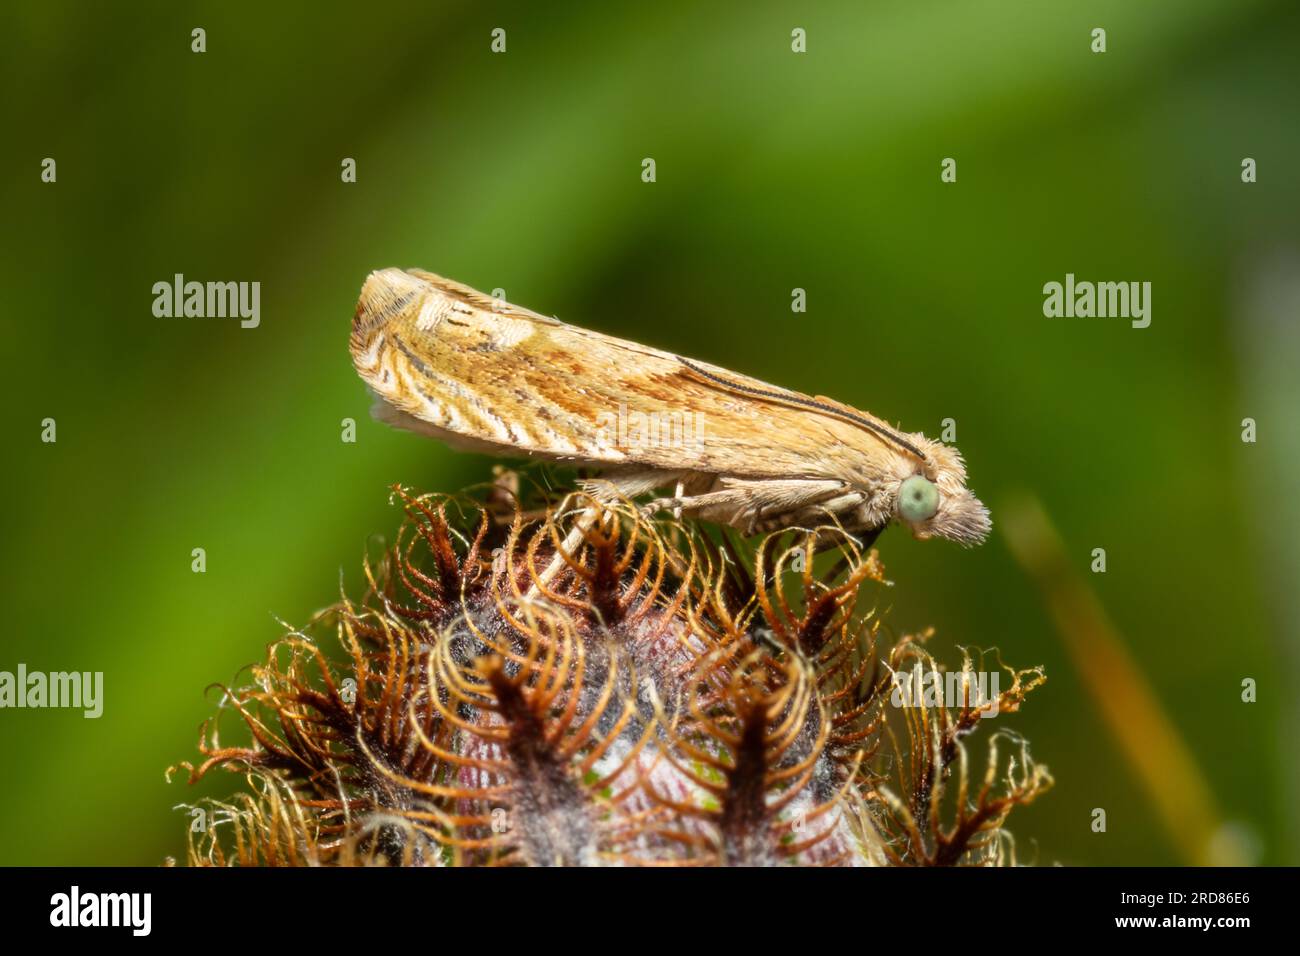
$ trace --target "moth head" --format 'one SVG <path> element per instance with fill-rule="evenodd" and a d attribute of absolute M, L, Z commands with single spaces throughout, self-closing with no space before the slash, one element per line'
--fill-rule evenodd
<path fill-rule="evenodd" d="M 916 435 L 915 440 L 926 456 L 926 461 L 916 460 L 901 468 L 894 496 L 894 518 L 909 527 L 917 539 L 923 540 L 933 537 L 943 537 L 968 547 L 982 543 L 991 529 L 991 521 L 987 509 L 965 485 L 966 471 L 960 453 L 955 449 Z"/>

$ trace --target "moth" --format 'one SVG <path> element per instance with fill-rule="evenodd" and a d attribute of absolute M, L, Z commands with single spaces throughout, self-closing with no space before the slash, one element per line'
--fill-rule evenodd
<path fill-rule="evenodd" d="M 549 460 L 598 469 L 604 481 L 587 486 L 593 494 L 635 497 L 659 491 L 649 506 L 728 525 L 748 534 L 823 523 L 830 515 L 847 531 L 874 535 L 893 522 L 905 525 L 918 540 L 941 536 L 968 547 L 983 542 L 991 527 L 988 511 L 966 486 L 966 469 L 958 450 L 915 433 L 903 433 L 873 415 L 825 397 L 791 391 L 697 360 L 566 324 L 425 271 L 389 268 L 372 273 L 365 281 L 351 326 L 350 351 L 356 370 L 377 398 L 374 416 L 393 425 L 439 439 L 454 448 Z"/>

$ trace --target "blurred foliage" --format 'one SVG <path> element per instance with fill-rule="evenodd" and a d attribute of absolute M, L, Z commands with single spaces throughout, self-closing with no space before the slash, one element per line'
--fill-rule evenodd
<path fill-rule="evenodd" d="M 185 848 L 176 802 L 197 796 L 164 784 L 162 768 L 193 751 L 209 681 L 231 682 L 281 632 L 271 615 L 299 623 L 336 598 L 335 573 L 353 593 L 367 536 L 398 527 L 382 489 L 394 482 L 450 490 L 487 478 L 490 463 L 375 424 L 345 349 L 350 317 L 364 275 L 386 265 L 425 267 L 547 313 L 854 404 L 933 436 L 951 416 L 977 492 L 994 511 L 994 539 L 974 553 L 889 532 L 879 542 L 900 591 L 890 620 L 1044 663 L 1051 682 L 1019 726 L 1051 760 L 1057 791 L 1020 815 L 1021 857 L 1090 865 L 1180 861 L 1077 676 L 1032 582 L 1017 568 L 997 530 L 999 503 L 1021 488 L 1040 497 L 1081 573 L 1094 546 L 1108 549 L 1109 572 L 1088 578 L 1207 775 L 1220 807 L 1262 846 L 1263 862 L 1296 862 L 1294 628 L 1287 630 L 1258 534 L 1254 448 L 1238 439 L 1250 373 L 1238 343 L 1234 292 L 1259 256 L 1298 242 L 1300 9 L 1284 0 L 1189 0 L 1175 4 L 897 1 L 794 5 L 410 4 L 325 5 L 8 3 L 0 17 L 5 138 L 0 177 L 8 240 L 0 271 L 6 293 L 2 574 L 8 617 L 0 669 L 104 670 L 105 716 L 92 722 L 71 711 L 0 711 L 0 863 L 154 863 Z M 1153 325 L 1139 332 L 1121 320 L 1045 320 L 1041 287 L 1064 276 L 1153 282 Z M 262 282 L 262 326 L 247 331 L 231 320 L 154 318 L 151 286 L 172 276 Z M 1259 160 L 1259 183 L 1240 183 L 1241 157 Z M 1245 676 L 1261 682 L 1260 703 L 1239 702 Z M 958 183 L 940 184 L 939 161 L 958 158 Z M 58 420 L 58 444 L 38 441 L 42 418 Z M 792 27 L 808 30 L 808 54 L 790 53 Z M 1090 832 L 1092 808 L 1108 808 L 1108 834 Z M 791 288 L 808 290 L 808 313 L 790 313 Z M 1108 29 L 1108 53 L 1089 52 L 1094 26 Z M 340 183 L 342 158 L 357 158 L 358 183 Z M 339 441 L 342 418 L 359 421 L 356 445 Z M 507 29 L 508 53 L 490 53 L 489 32 Z M 207 548 L 208 573 L 190 572 L 193 547 Z M 190 52 L 192 27 L 207 29 L 207 53 Z M 45 156 L 58 160 L 57 184 L 39 181 Z M 640 182 L 645 156 L 656 158 L 658 182 Z"/>

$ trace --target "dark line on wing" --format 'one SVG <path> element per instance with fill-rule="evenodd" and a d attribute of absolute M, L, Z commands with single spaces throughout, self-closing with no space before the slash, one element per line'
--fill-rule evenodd
<path fill-rule="evenodd" d="M 397 335 L 393 335 L 392 339 L 399 349 L 414 366 L 425 376 L 431 378 L 435 377 L 433 372 L 423 360 L 411 350 L 409 346 Z"/>
<path fill-rule="evenodd" d="M 927 454 L 901 436 L 857 414 L 805 397 L 757 388 L 716 375 L 700 367 L 688 359 L 678 356 L 678 360 L 690 370 L 703 377 L 724 387 L 755 396 L 806 407 L 851 422 L 869 430 L 886 441 L 902 448 L 914 455 L 924 462 L 928 462 Z"/>

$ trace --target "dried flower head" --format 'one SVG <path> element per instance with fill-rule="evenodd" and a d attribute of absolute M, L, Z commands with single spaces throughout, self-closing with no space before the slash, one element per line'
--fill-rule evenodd
<path fill-rule="evenodd" d="M 648 519 L 629 503 L 604 504 L 576 493 L 558 502 L 520 502 L 517 475 L 508 472 L 479 496 L 420 495 L 395 487 L 407 520 L 381 561 L 365 564 L 366 593 L 357 601 L 346 598 L 272 644 L 248 687 L 224 690 L 220 711 L 200 732 L 201 764 L 184 763 L 192 783 L 219 767 L 245 774 L 248 789 L 237 798 L 189 807 L 205 824 L 192 828 L 188 859 L 194 865 L 664 865 L 941 865 L 1015 862 L 1005 817 L 1049 788 L 1052 779 L 1009 731 L 991 734 L 982 774 L 973 769 L 967 740 L 992 712 L 1011 713 L 1044 678 L 1040 670 L 1011 671 L 1007 690 L 979 695 L 970 656 L 950 675 L 924 649 L 926 634 L 887 638 L 873 597 L 885 582 L 881 561 L 835 525 L 768 536 L 748 557 L 729 535 L 690 522 Z M 218 724 L 232 710 L 251 734 L 249 743 L 223 745 Z M 600 508 L 572 554 L 561 547 L 579 512 Z M 945 698 L 900 693 L 908 687 L 944 687 L 961 689 Z M 559 553 L 562 571 L 542 574 Z"/>

